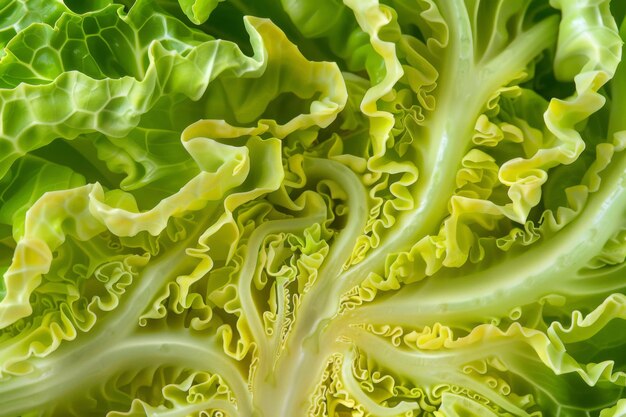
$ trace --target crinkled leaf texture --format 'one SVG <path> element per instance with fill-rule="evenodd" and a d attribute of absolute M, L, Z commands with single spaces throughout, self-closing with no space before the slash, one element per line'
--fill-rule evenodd
<path fill-rule="evenodd" d="M 626 417 L 626 64 L 622 64 L 624 1 L 597 0 L 0 0 L 0 291 L 0 417 L 228 416 L 232 417 L 365 416 L 484 417 Z"/>

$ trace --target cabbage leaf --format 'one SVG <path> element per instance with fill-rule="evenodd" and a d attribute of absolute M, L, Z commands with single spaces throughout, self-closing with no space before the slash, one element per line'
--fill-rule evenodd
<path fill-rule="evenodd" d="M 0 295 L 0 417 L 170 416 L 291 417 L 297 416 L 552 417 L 626 417 L 626 66 L 622 61 L 626 8 L 620 0 L 244 0 L 0 0 Z"/>

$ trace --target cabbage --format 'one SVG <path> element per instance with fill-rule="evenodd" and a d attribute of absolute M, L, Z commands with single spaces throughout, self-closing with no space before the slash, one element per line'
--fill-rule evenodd
<path fill-rule="evenodd" d="M 182 416 L 279 417 L 315 416 L 552 417 L 626 416 L 626 67 L 621 63 L 626 1 L 594 0 L 44 0 L 0 0 L 0 330 L 0 417 Z"/>

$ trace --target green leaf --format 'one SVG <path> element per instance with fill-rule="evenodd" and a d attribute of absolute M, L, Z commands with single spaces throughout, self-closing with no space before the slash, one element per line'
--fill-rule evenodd
<path fill-rule="evenodd" d="M 568 417 L 621 416 L 626 413 L 626 276 L 626 68 L 623 64 L 624 5 L 606 0 L 117 0 L 75 1 L 6 0 L 0 4 L 0 399 L 0 417 L 31 416 L 254 416 Z"/>

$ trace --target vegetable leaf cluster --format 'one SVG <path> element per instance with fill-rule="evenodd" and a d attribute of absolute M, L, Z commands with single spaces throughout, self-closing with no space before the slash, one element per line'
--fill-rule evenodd
<path fill-rule="evenodd" d="M 626 2 L 617 0 L 231 0 L 0 0 L 0 274 L 0 417 L 178 416 L 291 417 L 303 416 L 550 417 L 626 417 L 626 64 L 622 63 Z"/>

